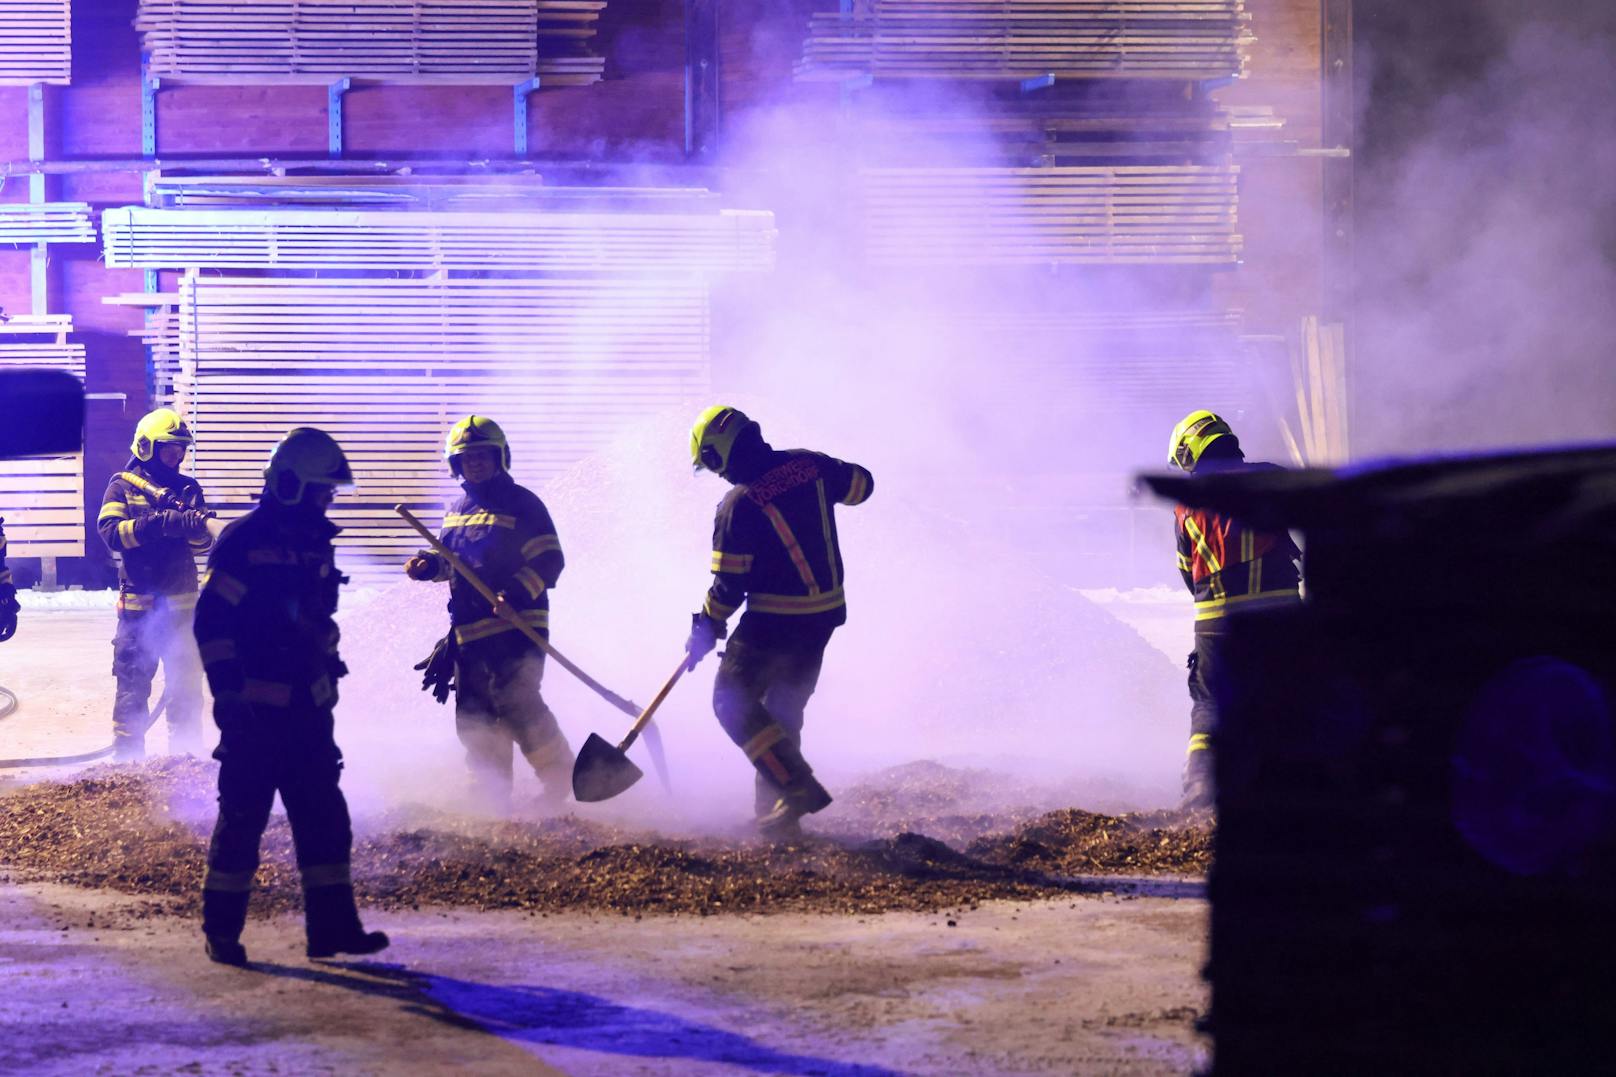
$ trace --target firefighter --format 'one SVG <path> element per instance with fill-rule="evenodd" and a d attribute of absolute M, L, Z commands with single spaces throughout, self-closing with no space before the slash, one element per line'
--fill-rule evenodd
<path fill-rule="evenodd" d="M 497 593 L 498 605 L 492 605 L 438 555 L 424 550 L 405 562 L 405 574 L 418 581 L 450 581 L 450 630 L 436 658 L 453 669 L 457 731 L 481 806 L 495 815 L 508 811 L 512 785 L 513 745 L 540 778 L 548 805 L 557 806 L 569 793 L 574 755 L 541 693 L 545 654 L 511 622 L 514 617 L 548 639 L 548 596 L 565 564 L 550 512 L 538 496 L 511 478 L 511 450 L 502 428 L 486 416 L 470 415 L 455 424 L 446 438 L 445 456 L 452 474 L 460 479 L 464 495 L 447 508 L 439 540 Z"/>
<path fill-rule="evenodd" d="M 121 761 L 137 760 L 145 756 L 145 735 L 154 718 L 149 709 L 151 686 L 161 661 L 171 752 L 201 752 L 201 672 L 189 626 L 198 596 L 195 556 L 213 543 L 207 525 L 210 515 L 199 483 L 178 471 L 194 438 L 179 414 L 166 407 L 150 412 L 137 423 L 127 467 L 110 478 L 97 519 L 99 533 L 120 564 L 120 580 L 113 664 L 117 687 L 113 712 L 115 758 Z"/>
<path fill-rule="evenodd" d="M 8 640 L 15 634 L 20 606 L 16 598 L 16 592 L 11 569 L 7 567 L 5 555 L 7 542 L 4 531 L 4 519 L 0 517 L 0 643 Z"/>
<path fill-rule="evenodd" d="M 337 650 L 339 631 L 334 619 L 342 577 L 335 567 L 332 539 L 339 529 L 325 517 L 337 487 L 353 484 L 349 466 L 339 445 L 322 430 L 302 426 L 288 432 L 271 454 L 258 507 L 225 528 L 210 558 L 195 619 L 195 634 L 214 700 L 214 718 L 220 730 L 219 814 L 210 845 L 203 894 L 203 928 L 208 956 L 222 964 L 243 965 L 247 957 L 240 943 L 262 836 L 278 791 L 289 819 L 303 886 L 309 957 L 374 953 L 389 945 L 384 932 L 365 932 L 358 917 L 350 877 L 352 834 L 347 804 L 338 784 L 343 758 L 333 738 L 338 679 L 347 672 Z"/>
<path fill-rule="evenodd" d="M 764 439 L 759 425 L 735 408 L 719 405 L 701 412 L 690 436 L 693 469 L 713 471 L 734 485 L 716 509 L 711 570 L 715 577 L 700 612 L 694 613 L 687 647 L 690 670 L 727 635 L 726 621 L 744 603 L 746 608 L 722 655 L 714 686 L 714 709 L 721 726 L 754 766 L 757 825 L 766 838 L 786 838 L 798 833 L 800 817 L 824 809 L 832 800 L 800 752 L 805 707 L 817 684 L 825 650 L 834 630 L 845 622 L 844 575 L 833 506 L 859 505 L 870 497 L 874 480 L 867 469 L 807 450 L 774 450 Z"/>
<path fill-rule="evenodd" d="M 1209 809 L 1214 805 L 1213 756 L 1217 720 L 1216 681 L 1222 674 L 1228 616 L 1234 613 L 1292 606 L 1300 601 L 1299 550 L 1286 532 L 1257 531 L 1228 516 L 1180 505 L 1174 509 L 1178 568 L 1195 601 L 1194 649 L 1188 656 L 1188 683 L 1191 700 L 1190 736 L 1183 778 L 1182 809 Z M 1173 428 L 1169 450 L 1170 464 L 1193 474 L 1276 469 L 1276 464 L 1248 463 L 1229 424 L 1213 412 L 1197 409 Z"/>

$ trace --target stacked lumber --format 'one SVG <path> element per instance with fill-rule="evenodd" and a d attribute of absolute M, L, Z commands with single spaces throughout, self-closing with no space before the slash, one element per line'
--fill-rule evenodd
<path fill-rule="evenodd" d="M 1052 166 L 1226 163 L 1230 158 L 1233 142 L 1230 114 L 1223 110 L 1187 107 L 1180 99 L 1156 108 L 1134 100 L 1121 104 L 1096 103 L 1087 99 L 1078 106 L 1061 101 L 1051 108 L 1034 107 L 1028 99 L 1017 99 L 1011 107 L 978 105 L 967 111 L 922 107 L 885 107 L 858 113 L 852 118 L 864 163 L 875 166 L 930 165 L 1001 165 L 1011 163 Z"/>
<path fill-rule="evenodd" d="M 714 213 L 576 212 L 465 213 L 316 210 L 174 210 L 128 207 L 106 210 L 102 217 L 108 267 L 205 267 L 303 269 L 321 268 L 499 270 L 546 272 L 684 273 L 765 270 L 772 265 L 775 230 L 771 212 L 725 210 Z"/>
<path fill-rule="evenodd" d="M 1033 381 L 1074 412 L 1150 414 L 1182 412 L 1178 403 L 1191 383 L 1197 397 L 1221 405 L 1248 403 L 1259 391 L 1249 369 L 1249 347 L 1243 338 L 1244 318 L 1241 311 L 1214 309 L 1161 309 L 1118 312 L 1064 311 L 1045 305 L 1019 310 L 998 310 L 960 314 L 954 327 L 960 347 L 979 356 L 994 356 L 1002 371 L 1033 371 Z"/>
<path fill-rule="evenodd" d="M 521 212 L 591 209 L 636 212 L 717 213 L 720 198 L 708 189 L 683 187 L 591 187 L 545 186 L 543 177 L 536 174 L 484 175 L 329 175 L 279 176 L 161 176 L 150 183 L 152 205 L 167 208 L 253 207 L 296 208 L 329 207 L 452 211 Z"/>
<path fill-rule="evenodd" d="M 198 438 L 193 457 L 196 475 L 227 518 L 249 509 L 271 446 L 293 425 L 316 425 L 335 435 L 354 465 L 358 488 L 336 502 L 344 571 L 367 574 L 367 563 L 390 578 L 419 541 L 391 511 L 400 502 L 434 521 L 453 485 L 441 455 L 447 428 L 466 413 L 486 413 L 500 422 L 512 439 L 515 471 L 521 482 L 540 483 L 606 444 L 629 420 L 704 397 L 708 375 L 709 319 L 706 286 L 698 279 L 320 279 L 187 277 L 181 280 L 176 319 L 159 324 L 177 358 L 171 383 L 158 388 L 188 418 Z"/>
<path fill-rule="evenodd" d="M 19 85 L 35 83 L 69 84 L 71 80 L 71 25 L 69 0 L 5 0 L 0 5 L 0 85 Z"/>
<path fill-rule="evenodd" d="M 9 556 L 49 558 L 84 556 L 85 548 L 83 453 L 0 462 L 0 517 L 5 517 Z M 85 345 L 66 340 L 73 327 L 68 316 L 41 317 L 12 317 L 0 323 L 0 368 L 39 367 L 67 370 L 82 379 L 85 375 Z"/>
<path fill-rule="evenodd" d="M 547 85 L 582 85 L 600 80 L 604 61 L 588 48 L 605 0 L 141 0 L 136 22 L 154 76 L 186 82 L 247 83 L 320 83 L 344 77 L 376 83 L 515 83 L 537 76 Z"/>
<path fill-rule="evenodd" d="M 1241 76 L 1250 39 L 1243 0 L 859 0 L 849 13 L 814 14 L 797 76 L 801 80 L 842 80 L 863 76 L 888 79 L 1016 80 L 1052 75 L 1059 79 L 1126 79 L 1219 80 Z"/>
<path fill-rule="evenodd" d="M 23 244 L 54 243 L 93 243 L 97 237 L 89 205 L 82 203 L 0 203 L 0 243 Z"/>
<path fill-rule="evenodd" d="M 1238 166 L 1205 166 L 1010 168 L 871 168 L 860 172 L 866 220 L 867 257 L 872 264 L 894 266 L 1137 265 L 1234 265 L 1243 245 L 1238 229 Z"/>

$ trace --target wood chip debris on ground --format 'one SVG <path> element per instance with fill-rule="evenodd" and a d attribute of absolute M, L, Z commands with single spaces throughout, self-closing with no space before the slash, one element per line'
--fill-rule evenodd
<path fill-rule="evenodd" d="M 525 910 L 538 914 L 566 911 L 711 915 L 798 912 L 861 914 L 958 908 L 996 899 L 1032 900 L 1068 894 L 1071 874 L 1202 875 L 1211 857 L 1209 822 L 1170 813 L 1112 816 L 1065 808 L 1026 819 L 1027 811 L 957 813 L 959 783 L 979 773 L 919 764 L 854 789 L 832 833 L 779 844 L 711 838 L 677 839 L 566 816 L 534 821 L 493 822 L 446 816 L 425 824 L 385 816 L 360 822 L 354 848 L 354 877 L 362 903 L 385 909 L 415 909 L 428 905 Z M 17 881 L 45 881 L 141 896 L 145 913 L 194 914 L 198 911 L 217 766 L 187 757 L 95 768 L 76 780 L 25 785 L 0 797 L 0 865 Z M 266 833 L 253 908 L 259 914 L 291 911 L 301 903 L 289 829 L 277 816 Z M 909 828 L 938 821 L 944 841 Z M 912 790 L 893 777 L 920 775 Z"/>

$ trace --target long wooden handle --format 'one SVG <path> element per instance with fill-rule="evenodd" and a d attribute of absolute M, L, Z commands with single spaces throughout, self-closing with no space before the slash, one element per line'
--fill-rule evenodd
<path fill-rule="evenodd" d="M 636 705 L 612 692 L 590 676 L 560 653 L 532 627 L 515 616 L 508 616 L 507 620 L 533 642 L 547 655 L 619 710 L 638 719 L 643 716 Z M 493 606 L 498 604 L 497 595 L 482 579 L 455 554 L 444 546 L 432 532 L 403 505 L 395 505 L 395 511 L 427 541 L 437 555 L 442 557 Z M 634 732 L 638 734 L 638 720 Z"/>
<path fill-rule="evenodd" d="M 654 713 L 665 700 L 686 669 L 689 663 L 689 654 L 683 655 L 678 666 L 646 708 L 638 717 L 618 747 L 619 752 L 626 752 L 644 728 L 649 724 Z"/>

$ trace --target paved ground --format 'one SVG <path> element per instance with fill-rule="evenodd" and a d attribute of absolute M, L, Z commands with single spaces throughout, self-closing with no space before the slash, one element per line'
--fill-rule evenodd
<path fill-rule="evenodd" d="M 1205 1062 L 1204 1045 L 1192 1028 L 1206 1001 L 1198 976 L 1206 915 L 1202 902 L 1094 897 L 1042 906 L 988 906 L 959 915 L 951 928 L 946 916 L 687 918 L 530 917 L 445 910 L 369 918 L 396 938 L 384 961 L 315 964 L 302 958 L 297 922 L 254 921 L 245 939 L 255 963 L 246 971 L 211 965 L 201 954 L 194 925 L 169 918 L 141 918 L 127 900 L 89 891 L 8 884 L 0 888 L 0 1071 L 34 1073 L 431 1073 L 470 1068 L 480 1074 L 963 1074 L 1186 1073 Z"/>

